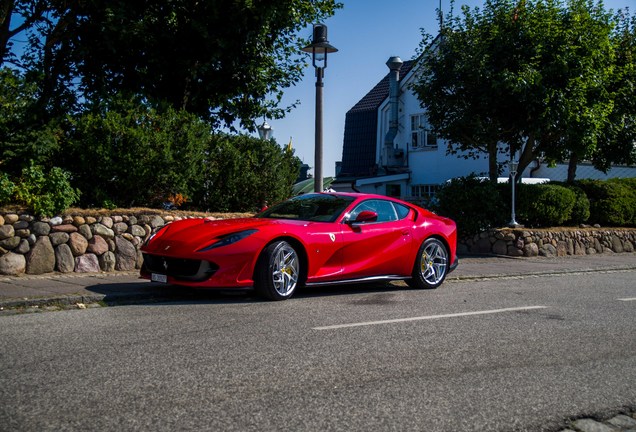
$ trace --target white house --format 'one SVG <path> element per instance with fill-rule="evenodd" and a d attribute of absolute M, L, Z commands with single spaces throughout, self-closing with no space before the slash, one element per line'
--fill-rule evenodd
<path fill-rule="evenodd" d="M 474 174 L 488 176 L 488 160 L 485 154 L 478 159 L 466 158 L 462 155 L 447 155 L 447 143 L 433 134 L 427 121 L 426 112 L 409 86 L 417 79 L 417 61 L 403 61 L 398 57 L 392 57 L 386 62 L 390 72 L 346 114 L 342 160 L 338 167 L 332 188 L 341 191 L 350 190 L 394 196 L 412 200 L 426 199 L 432 195 L 438 187 L 449 179 Z M 597 170 L 590 164 L 580 164 L 577 169 L 577 178 L 604 179 L 614 177 L 636 177 L 636 167 L 616 166 L 609 170 L 607 174 Z M 562 181 L 567 178 L 567 163 L 551 168 L 537 159 L 521 175 L 525 178 L 543 178 Z M 499 162 L 504 164 L 506 155 L 501 154 Z"/>

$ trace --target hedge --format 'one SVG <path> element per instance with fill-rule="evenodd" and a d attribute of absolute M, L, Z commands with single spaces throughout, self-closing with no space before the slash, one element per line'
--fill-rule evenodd
<path fill-rule="evenodd" d="M 534 185 L 524 184 L 516 184 L 516 221 L 528 227 L 577 226 L 581 224 L 599 224 L 603 226 L 636 226 L 636 179 L 590 180 L 583 180 L 570 184 L 555 182 Z M 436 204 L 431 208 L 441 215 L 450 217 L 456 221 L 460 236 L 472 235 L 490 228 L 506 226 L 511 218 L 511 189 L 509 184 L 494 184 L 474 176 L 469 176 L 451 180 L 443 185 L 436 196 Z"/>

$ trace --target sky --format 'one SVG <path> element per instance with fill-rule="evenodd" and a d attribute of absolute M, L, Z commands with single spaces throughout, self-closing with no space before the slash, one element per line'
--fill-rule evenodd
<path fill-rule="evenodd" d="M 421 28 L 434 36 L 440 27 L 436 10 L 440 7 L 440 0 L 341 0 L 344 5 L 334 16 L 323 22 L 328 28 L 328 41 L 340 51 L 329 55 L 324 78 L 323 101 L 323 177 L 335 176 L 335 162 L 341 160 L 346 112 L 352 107 L 389 72 L 385 62 L 392 56 L 398 56 L 403 60 L 413 59 L 422 40 Z M 266 120 L 273 129 L 273 137 L 282 146 L 286 146 L 291 139 L 296 156 L 313 168 L 315 143 L 315 73 L 311 64 L 305 71 L 304 79 L 295 86 L 286 90 L 282 105 L 286 106 L 299 99 L 300 105 L 281 120 Z M 615 10 L 628 7 L 633 15 L 636 10 L 636 0 L 603 0 L 606 8 Z M 459 13 L 460 6 L 479 7 L 483 5 L 483 0 L 455 0 L 455 14 Z M 445 15 L 450 10 L 450 0 L 441 0 L 442 9 Z M 303 35 L 311 39 L 312 28 L 307 28 Z"/>

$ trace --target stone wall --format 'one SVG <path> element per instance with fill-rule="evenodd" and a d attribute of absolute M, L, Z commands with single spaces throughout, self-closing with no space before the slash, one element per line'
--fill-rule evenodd
<path fill-rule="evenodd" d="M 49 218 L 37 218 L 27 214 L 9 213 L 0 213 L 0 275 L 41 274 L 52 272 L 71 273 L 130 271 L 140 268 L 142 261 L 140 247 L 153 230 L 175 220 L 182 219 L 189 216 L 153 215 L 68 216 Z M 501 229 L 489 231 L 458 242 L 458 254 L 491 254 L 515 256 L 554 256 L 633 252 L 636 247 L 636 229 L 559 229 L 552 230 Z"/>
<path fill-rule="evenodd" d="M 36 218 L 27 214 L 5 213 L 0 215 L 0 275 L 41 274 L 52 272 L 70 273 L 125 271 L 139 269 L 142 261 L 140 247 L 153 230 L 171 221 L 183 218 L 178 216 L 141 215 L 139 216 L 125 215 L 101 216 L 97 217 L 71 216 L 48 218 Z"/>
<path fill-rule="evenodd" d="M 633 252 L 636 248 L 636 229 L 627 229 L 573 228 L 569 229 L 561 228 L 536 230 L 526 229 L 496 229 L 484 232 L 467 239 L 460 240 L 458 244 L 458 254 L 491 254 L 524 257 L 545 256 L 587 255 L 599 253 L 612 253 Z"/>

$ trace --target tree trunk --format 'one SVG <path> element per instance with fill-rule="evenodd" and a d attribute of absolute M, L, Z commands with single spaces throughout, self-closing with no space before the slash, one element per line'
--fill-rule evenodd
<path fill-rule="evenodd" d="M 488 146 L 489 170 L 489 178 L 490 182 L 496 184 L 499 172 L 498 168 L 497 157 L 498 148 L 497 147 L 497 142 Z"/>
<path fill-rule="evenodd" d="M 579 159 L 578 155 L 576 153 L 572 153 L 569 161 L 567 179 L 567 183 L 573 183 L 575 179 L 576 174 L 577 166 Z"/>

